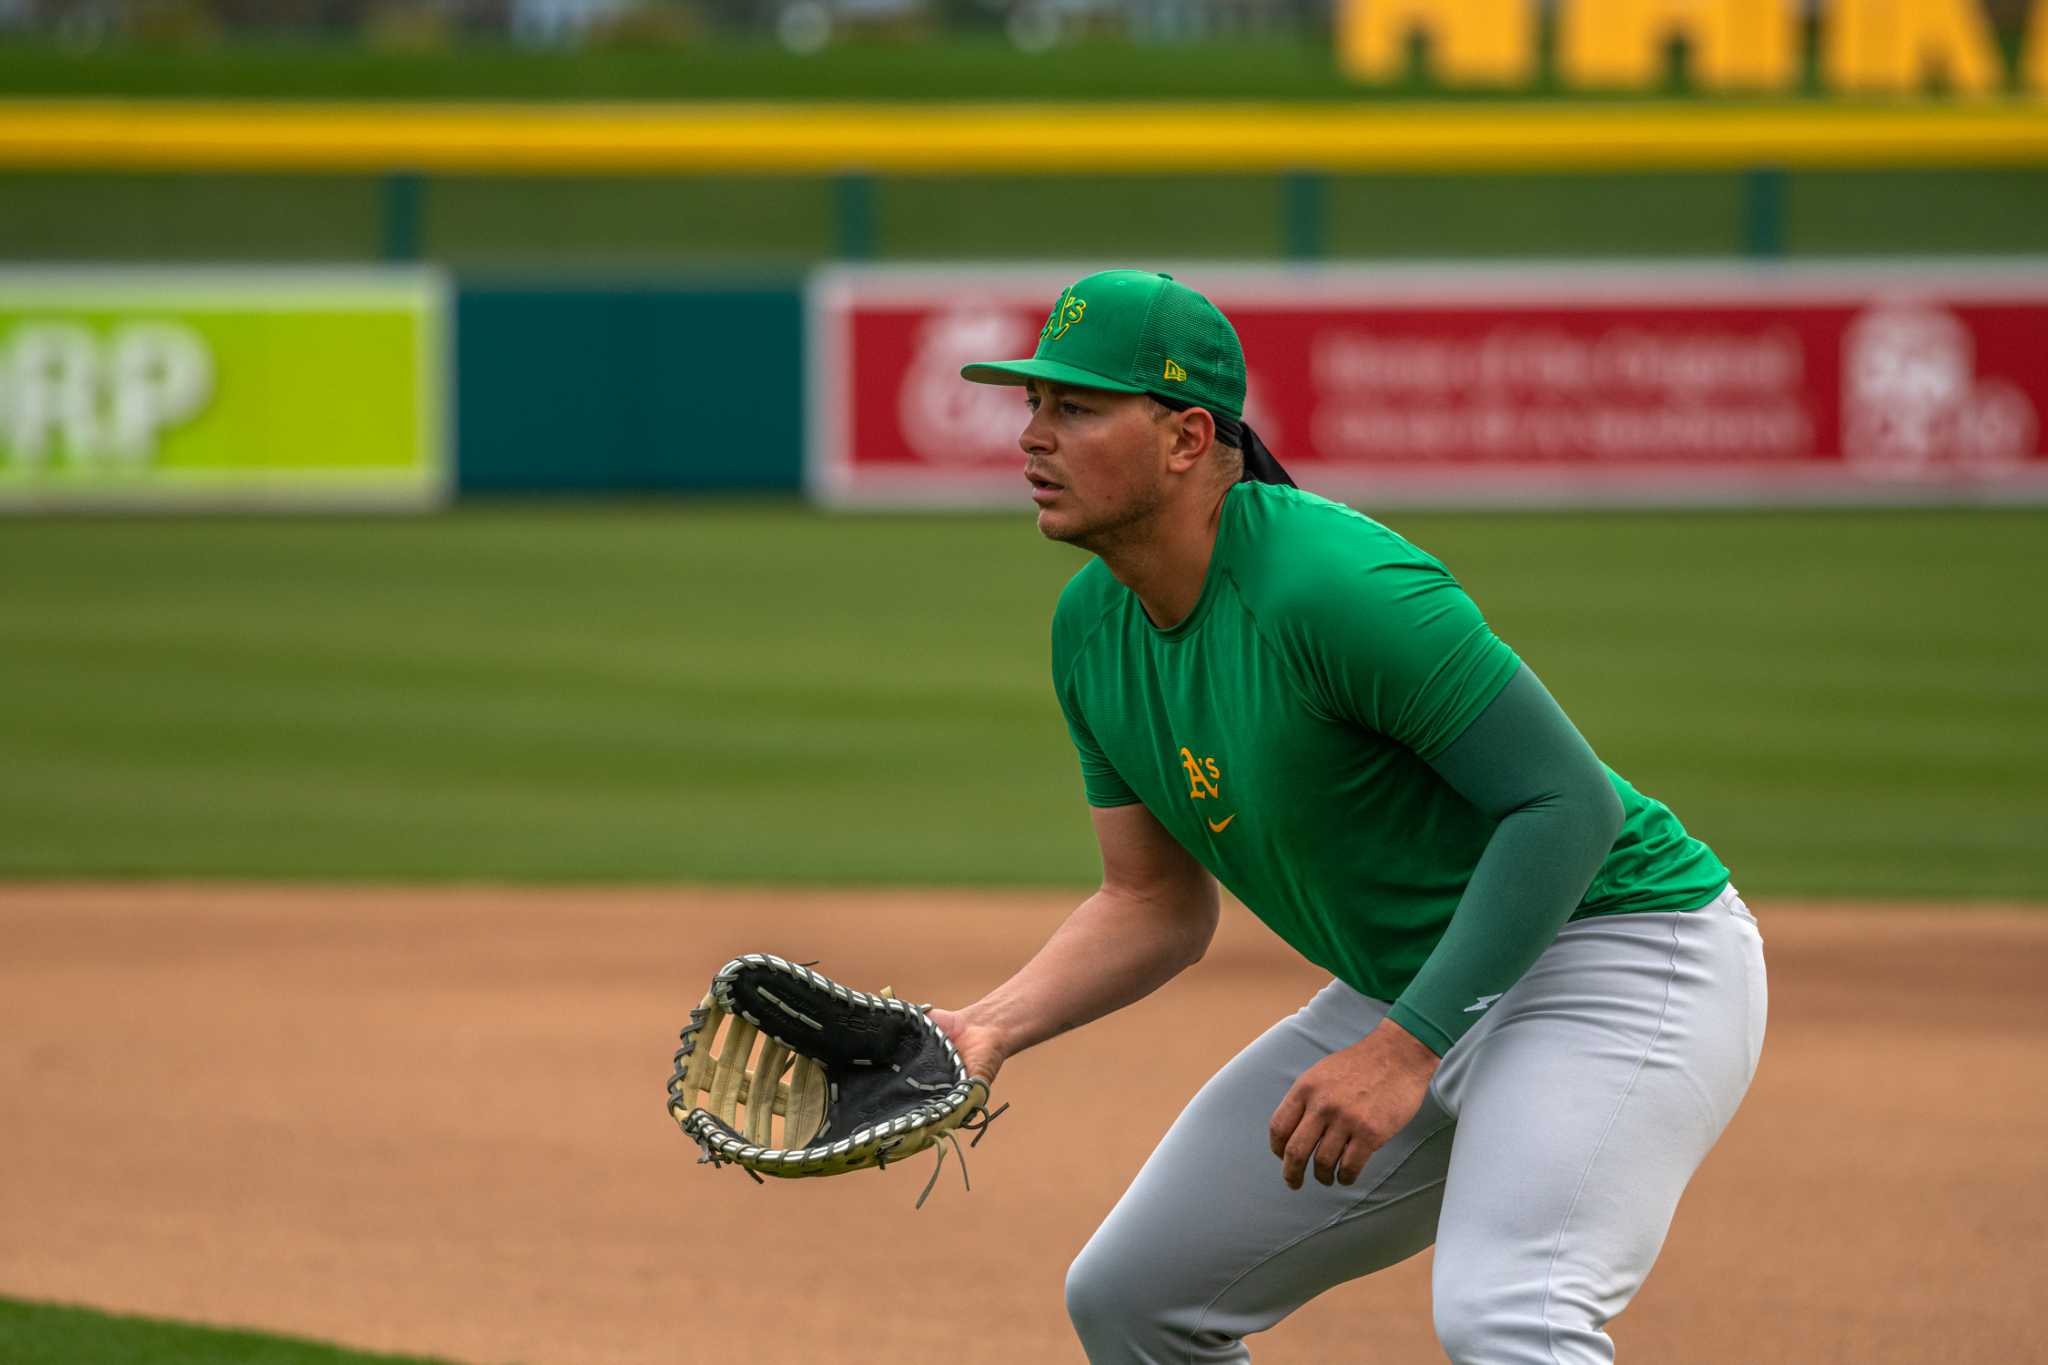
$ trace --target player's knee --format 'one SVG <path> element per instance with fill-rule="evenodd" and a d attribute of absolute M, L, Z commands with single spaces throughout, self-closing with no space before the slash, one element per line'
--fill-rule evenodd
<path fill-rule="evenodd" d="M 1527 1358 L 1516 1342 L 1526 1345 L 1530 1332 L 1529 1311 L 1534 1309 L 1540 1318 L 1540 1301 L 1533 1304 L 1521 1301 L 1527 1297 L 1505 1292 L 1502 1283 L 1489 1277 L 1438 1274 L 1433 1287 L 1434 1328 L 1440 1345 L 1453 1365 L 1493 1365 L 1497 1362 L 1518 1362 Z"/>
<path fill-rule="evenodd" d="M 1573 1295 L 1547 1292 L 1540 1275 L 1532 1280 L 1505 1273 L 1444 1276 L 1440 1269 L 1433 1288 L 1434 1327 L 1442 1349 L 1453 1365 L 1585 1365 L 1612 1360 L 1611 1344 L 1597 1322 Z"/>
<path fill-rule="evenodd" d="M 1069 1267 L 1065 1285 L 1066 1306 L 1072 1326 L 1084 1345 L 1101 1345 L 1107 1354 L 1109 1346 L 1149 1336 L 1177 1316 L 1162 1298 L 1157 1266 L 1146 1264 L 1115 1253 L 1098 1240 L 1087 1245 Z"/>
<path fill-rule="evenodd" d="M 1114 1333 L 1120 1319 L 1128 1313 L 1128 1298 L 1112 1263 L 1090 1243 L 1070 1264 L 1065 1281 L 1065 1302 L 1071 1323 L 1082 1341 Z"/>
<path fill-rule="evenodd" d="M 1440 1276 L 1433 1293 L 1434 1329 L 1439 1343 L 1448 1359 L 1456 1365 L 1479 1360 L 1494 1332 L 1489 1316 L 1492 1308 L 1481 1294 L 1466 1291 L 1461 1287 L 1447 1288 Z"/>

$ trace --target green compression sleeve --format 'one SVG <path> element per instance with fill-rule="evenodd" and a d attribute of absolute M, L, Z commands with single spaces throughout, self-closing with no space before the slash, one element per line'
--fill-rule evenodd
<path fill-rule="evenodd" d="M 1390 1017 L 1440 1055 L 1448 1050 L 1537 959 L 1578 906 L 1622 827 L 1623 809 L 1604 766 L 1534 674 L 1525 665 L 1431 766 L 1455 791 L 1497 823 L 1441 940 L 1390 1010 Z"/>

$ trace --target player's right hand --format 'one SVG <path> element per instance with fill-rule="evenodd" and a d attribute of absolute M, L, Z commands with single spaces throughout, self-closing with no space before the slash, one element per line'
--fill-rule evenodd
<path fill-rule="evenodd" d="M 1300 1189 L 1312 1158 L 1318 1183 L 1352 1185 L 1373 1153 L 1393 1137 L 1418 1111 L 1441 1059 L 1392 1019 L 1384 1019 L 1358 1043 L 1327 1055 L 1299 1076 L 1270 1120 L 1269 1137 L 1272 1153 L 1283 1161 L 1283 1179 L 1290 1188 Z"/>
<path fill-rule="evenodd" d="M 934 1007 L 927 1008 L 927 1016 L 944 1031 L 959 1053 L 969 1074 L 992 1084 L 1006 1056 L 1003 1044 L 995 1029 L 972 1019 L 968 1011 L 952 1011 Z"/>

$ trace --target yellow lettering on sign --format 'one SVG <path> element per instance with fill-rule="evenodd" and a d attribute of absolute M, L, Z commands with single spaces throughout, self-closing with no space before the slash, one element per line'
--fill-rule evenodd
<path fill-rule="evenodd" d="M 1696 86 L 1709 89 L 1756 89 L 1788 86 L 1796 79 L 1800 41 L 1797 8 L 1783 0 L 1563 0 L 1558 19 L 1557 59 L 1560 78 L 1568 85 L 1634 87 L 1656 85 L 1664 75 L 1666 46 L 1673 36 L 1684 37 L 1691 51 L 1690 76 Z"/>
<path fill-rule="evenodd" d="M 1823 70 L 1828 84 L 1839 91 L 1866 93 L 1916 93 L 1933 76 L 1958 93 L 1991 93 L 2003 86 L 2002 64 L 1978 0 L 1834 0 L 1827 14 L 1822 50 Z M 2035 46 L 2039 46 L 2040 19 L 2036 16 Z"/>
<path fill-rule="evenodd" d="M 2031 12 L 2026 43 L 2021 56 L 2020 77 L 2023 84 L 2035 92 L 2048 96 L 2048 0 L 2037 0 Z"/>
<path fill-rule="evenodd" d="M 1536 9 L 1528 0 L 1341 0 L 1336 18 L 1339 62 L 1346 75 L 1359 80 L 1400 79 L 1408 74 L 1410 36 L 1420 33 L 1426 41 L 1431 75 L 1438 81 L 1507 84 L 1525 81 L 1535 76 Z"/>

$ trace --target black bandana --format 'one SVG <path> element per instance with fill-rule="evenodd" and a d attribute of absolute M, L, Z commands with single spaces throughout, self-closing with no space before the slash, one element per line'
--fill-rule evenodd
<path fill-rule="evenodd" d="M 1294 481 L 1248 423 L 1205 408 L 1211 412 L 1218 440 L 1241 451 L 1243 458 L 1243 469 L 1240 482 L 1254 482 L 1294 487 Z M 1154 400 L 1174 411 L 1182 411 L 1200 405 L 1181 398 L 1150 394 Z"/>

